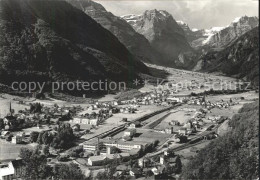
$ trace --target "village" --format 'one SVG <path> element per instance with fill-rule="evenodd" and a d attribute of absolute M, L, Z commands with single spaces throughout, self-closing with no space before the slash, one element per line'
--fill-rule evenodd
<path fill-rule="evenodd" d="M 257 94 L 252 91 L 221 95 L 193 95 L 206 91 L 202 88 L 191 85 L 178 91 L 161 87 L 156 89 L 142 88 L 143 95 L 131 99 L 106 101 L 94 100 L 88 103 L 80 104 L 71 104 L 51 99 L 43 100 L 36 99 L 32 101 L 24 100 L 14 97 L 11 101 L 7 101 L 6 95 L 2 94 L 0 98 L 5 102 L 5 106 L 0 107 L 5 109 L 0 118 L 1 133 L 0 140 L 1 150 L 0 180 L 9 177 L 18 177 L 19 161 L 19 152 L 21 148 L 40 148 L 42 153 L 48 156 L 48 163 L 52 168 L 55 164 L 72 162 L 78 164 L 88 177 L 90 173 L 97 175 L 105 169 L 108 164 L 116 164 L 115 176 L 140 178 L 149 177 L 164 177 L 168 175 L 178 177 L 182 167 L 188 159 L 181 151 L 188 150 L 190 155 L 196 153 L 204 146 L 227 130 L 227 123 L 243 104 L 258 99 Z M 197 74 L 204 82 L 204 76 Z M 176 69 L 175 73 L 181 73 Z M 170 86 L 166 82 L 164 86 Z M 192 77 L 197 75 L 192 73 Z M 3 176 L 1 172 L 6 172 Z"/>

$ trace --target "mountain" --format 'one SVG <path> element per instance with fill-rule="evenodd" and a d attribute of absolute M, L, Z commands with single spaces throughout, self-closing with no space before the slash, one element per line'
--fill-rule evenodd
<path fill-rule="evenodd" d="M 206 37 L 204 30 L 192 29 L 190 29 L 189 25 L 186 23 L 182 21 L 176 21 L 178 24 L 183 30 L 185 34 L 185 36 L 190 44 L 191 44 L 191 46 L 193 41 L 198 39 L 201 38 Z"/>
<path fill-rule="evenodd" d="M 259 176 L 258 169 L 259 171 L 259 160 L 258 162 L 259 154 L 259 101 L 248 104 L 245 104 L 232 118 L 228 123 L 230 127 L 231 131 L 227 132 L 224 136 L 221 136 L 214 140 L 210 143 L 204 148 L 199 151 L 188 163 L 183 169 L 182 175 L 182 179 L 257 179 Z"/>
<path fill-rule="evenodd" d="M 0 0 L 0 28 L 1 32 L 0 36 L 0 82 L 9 85 L 14 81 L 73 81 L 77 80 L 92 81 L 107 79 L 118 81 L 128 81 L 138 77 L 138 73 L 148 73 L 148 68 L 131 54 L 123 44 L 110 32 L 102 27 L 98 23 L 83 12 L 72 6 L 68 2 L 57 0 L 52 0 L 48 1 L 44 0 Z"/>
<path fill-rule="evenodd" d="M 186 23 L 182 21 L 177 21 L 178 24 L 183 30 L 187 39 L 193 48 L 196 48 L 201 47 L 207 45 L 211 37 L 218 33 L 220 31 L 224 29 L 224 27 L 213 27 L 209 29 L 199 29 L 201 30 L 194 28 L 195 29 L 190 29 L 187 23 Z"/>
<path fill-rule="evenodd" d="M 113 34 L 117 37 L 122 44 L 124 44 L 131 53 L 142 60 L 142 61 L 150 63 L 157 63 L 158 59 L 161 59 L 160 54 L 155 51 L 151 46 L 148 40 L 142 35 L 136 32 L 126 21 L 121 18 L 114 15 L 110 12 L 107 12 L 105 8 L 100 4 L 92 1 L 90 0 L 65 0 L 75 7 L 81 10 L 91 17 L 103 27 L 110 31 Z"/>
<path fill-rule="evenodd" d="M 204 44 L 207 44 L 213 47 L 222 47 L 226 45 L 239 37 L 248 31 L 252 29 L 257 26 L 258 26 L 259 22 L 259 20 L 257 17 L 253 17 L 244 16 L 237 18 L 228 26 L 220 30 L 209 36 L 209 37 Z"/>
<path fill-rule="evenodd" d="M 257 26 L 258 26 L 259 22 L 258 17 L 253 17 L 243 16 L 235 19 L 229 26 L 223 27 L 212 27 L 209 29 L 193 29 L 191 30 L 188 25 L 188 24 L 182 21 L 177 21 L 180 27 L 184 30 L 185 34 L 186 37 L 193 48 L 206 47 L 204 46 L 216 48 L 223 47 L 233 41 L 246 32 L 252 29 Z"/>
<path fill-rule="evenodd" d="M 201 55 L 197 64 L 194 69 L 195 70 L 214 72 L 221 72 L 229 76 L 235 76 L 239 78 L 242 78 L 247 81 L 251 81 L 253 85 L 259 86 L 259 29 L 260 28 L 256 27 L 239 37 L 224 48 L 222 49 L 213 49 Z"/>
<path fill-rule="evenodd" d="M 159 11 L 155 9 L 153 10 L 149 10 L 145 11 L 142 15 L 137 16 L 133 15 L 122 16 L 137 32 L 145 36 L 149 41 L 154 48 L 163 55 L 163 61 L 160 62 L 164 65 L 174 67 L 175 65 L 174 60 L 177 59 L 180 53 L 184 52 L 193 51 L 187 40 L 185 34 L 183 30 L 177 23 L 172 16 L 166 11 L 161 10 Z"/>

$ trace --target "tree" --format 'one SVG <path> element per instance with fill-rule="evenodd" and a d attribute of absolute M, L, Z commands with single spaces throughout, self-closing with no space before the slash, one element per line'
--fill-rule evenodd
<path fill-rule="evenodd" d="M 87 179 L 78 166 L 78 165 L 77 165 L 73 163 L 69 164 L 63 164 L 55 165 L 53 171 L 53 179 L 56 180 L 65 179 L 69 179 L 86 180 Z"/>
<path fill-rule="evenodd" d="M 74 136 L 73 131 L 70 125 L 71 124 L 65 123 L 67 124 L 63 124 L 59 125 L 57 135 L 53 139 L 52 144 L 51 142 L 52 147 L 56 148 L 60 148 L 65 149 L 70 148 L 73 144 L 74 141 L 76 137 Z"/>
<path fill-rule="evenodd" d="M 41 179 L 45 179 L 50 176 L 50 167 L 47 166 L 47 160 L 46 156 L 42 155 L 41 154 L 38 147 L 34 150 L 32 150 L 25 148 L 21 148 L 19 157 L 20 156 L 22 158 L 23 166 L 22 173 L 21 175 L 23 179 L 36 179 L 34 180 Z"/>
<path fill-rule="evenodd" d="M 151 177 L 152 175 L 153 177 L 153 172 L 151 170 L 147 170 L 149 171 L 146 171 L 145 176 L 147 178 Z"/>
<path fill-rule="evenodd" d="M 30 113 L 41 113 L 42 112 L 42 108 L 43 106 L 39 103 L 31 103 L 30 106 Z"/>
<path fill-rule="evenodd" d="M 30 141 L 32 142 L 36 142 L 38 138 L 39 134 L 39 132 L 34 131 L 30 133 Z"/>
<path fill-rule="evenodd" d="M 50 155 L 49 149 L 49 145 L 45 145 L 47 146 L 44 146 L 42 150 L 44 155 L 47 157 Z"/>
<path fill-rule="evenodd" d="M 41 132 L 40 132 L 37 139 L 37 143 L 39 144 L 43 144 L 42 138 L 44 133 L 46 132 L 43 131 Z"/>
<path fill-rule="evenodd" d="M 175 173 L 178 174 L 182 172 L 182 164 L 179 154 L 176 158 L 176 164 L 174 170 Z"/>
<path fill-rule="evenodd" d="M 259 167 L 259 163 L 258 159 L 259 155 L 259 142 L 258 138 L 259 134 L 259 102 L 255 102 L 250 104 L 246 104 L 240 109 L 238 114 L 235 114 L 229 122 L 229 125 L 232 129 L 232 131 L 226 132 L 224 136 L 221 136 L 214 140 L 204 148 L 199 151 L 196 156 L 189 161 L 183 169 L 183 174 L 182 172 L 183 179 L 257 179 L 259 175 L 258 171 Z"/>
<path fill-rule="evenodd" d="M 68 153 L 70 157 L 80 157 L 80 155 L 82 152 L 84 156 L 83 149 L 83 147 L 82 146 L 78 146 L 76 147 L 75 147 L 71 149 L 70 149 Z"/>
<path fill-rule="evenodd" d="M 0 130 L 3 129 L 4 129 L 4 123 L 3 119 L 0 118 Z"/>
<path fill-rule="evenodd" d="M 52 134 L 47 131 L 42 135 L 42 143 L 46 145 L 48 145 L 52 142 L 53 138 Z"/>

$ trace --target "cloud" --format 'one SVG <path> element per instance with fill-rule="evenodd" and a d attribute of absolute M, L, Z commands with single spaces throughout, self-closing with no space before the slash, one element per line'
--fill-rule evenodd
<path fill-rule="evenodd" d="M 134 1 L 120 0 L 94 0 L 101 4 L 109 11 L 118 16 L 128 14 L 142 14 L 145 10 L 156 9 L 161 10 L 165 10 L 172 14 L 176 20 L 181 20 L 188 23 L 191 28 L 209 28 L 215 26 L 225 26 L 229 24 L 236 18 L 244 15 L 253 16 L 258 16 L 258 1 L 250 0 L 160 0 L 162 1 L 154 0 L 148 0 L 144 1 L 138 0 Z"/>

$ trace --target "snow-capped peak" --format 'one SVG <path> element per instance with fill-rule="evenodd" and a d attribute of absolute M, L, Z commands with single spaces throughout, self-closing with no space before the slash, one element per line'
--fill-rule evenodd
<path fill-rule="evenodd" d="M 127 20 L 128 18 L 129 20 L 132 19 L 136 18 L 142 15 L 129 14 L 127 15 L 119 16 L 122 18 Z"/>
<path fill-rule="evenodd" d="M 164 16 L 166 17 L 167 15 L 165 11 L 160 10 L 159 12 Z"/>
<path fill-rule="evenodd" d="M 196 28 L 192 28 L 191 32 L 192 31 L 195 32 L 200 31 Z"/>
<path fill-rule="evenodd" d="M 185 25 L 187 23 L 182 22 L 184 21 L 179 20 L 177 21 L 176 22 L 181 25 Z"/>
<path fill-rule="evenodd" d="M 235 23 L 240 22 L 238 21 L 242 18 L 240 17 L 236 17 L 233 21 L 233 23 Z"/>

